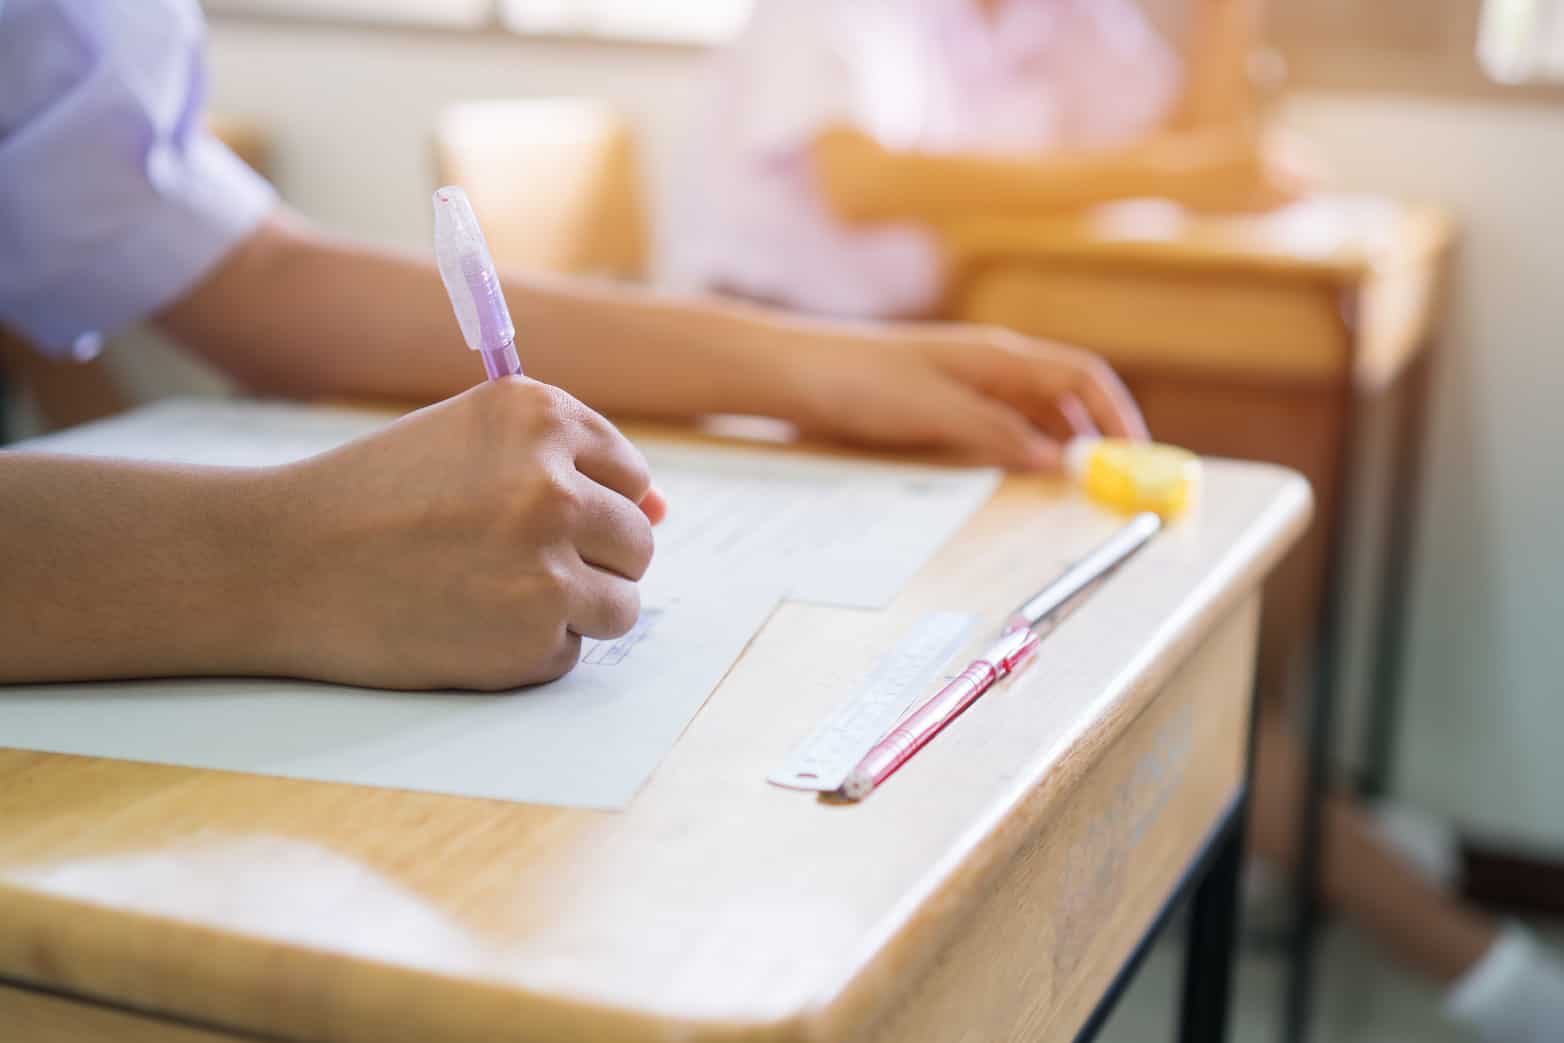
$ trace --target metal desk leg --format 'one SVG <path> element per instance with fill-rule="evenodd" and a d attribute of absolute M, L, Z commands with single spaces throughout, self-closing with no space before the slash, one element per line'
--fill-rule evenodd
<path fill-rule="evenodd" d="M 1431 343 L 1411 362 L 1409 370 L 1402 375 L 1398 391 L 1391 497 L 1380 579 L 1380 607 L 1376 621 L 1373 672 L 1365 713 L 1365 761 L 1359 781 L 1359 792 L 1368 797 L 1384 796 L 1394 775 L 1394 746 L 1400 715 L 1409 623 L 1410 573 L 1417 542 L 1421 512 L 1427 408 L 1435 348 Z"/>
<path fill-rule="evenodd" d="M 1182 1043 L 1224 1043 L 1228 1037 L 1239 911 L 1241 870 L 1243 865 L 1247 796 L 1226 827 L 1213 863 L 1193 895 L 1187 940 L 1178 1040 Z"/>
<path fill-rule="evenodd" d="M 1326 582 L 1321 601 L 1321 617 L 1318 624 L 1306 734 L 1306 763 L 1299 831 L 1299 850 L 1294 882 L 1296 895 L 1282 1036 L 1284 1043 L 1306 1043 L 1314 1003 L 1316 947 L 1323 910 L 1319 889 L 1325 801 L 1331 782 L 1330 761 L 1335 745 L 1335 724 L 1338 696 L 1339 657 L 1344 642 L 1347 590 L 1344 573 L 1347 523 L 1353 516 L 1352 490 L 1353 465 L 1357 460 L 1358 406 L 1352 386 L 1342 386 L 1344 423 L 1336 469 L 1336 517 L 1326 520 L 1331 526 L 1325 565 Z"/>
<path fill-rule="evenodd" d="M 1247 823 L 1251 800 L 1260 700 L 1258 680 L 1250 704 L 1250 716 L 1241 795 L 1216 845 L 1214 858 L 1193 896 L 1186 948 L 1179 1031 L 1179 1043 L 1226 1043 L 1231 1017 L 1231 998 L 1238 944 L 1242 871 L 1246 856 Z"/>

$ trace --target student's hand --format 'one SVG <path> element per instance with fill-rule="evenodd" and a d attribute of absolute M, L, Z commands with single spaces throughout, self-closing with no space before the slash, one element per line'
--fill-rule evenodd
<path fill-rule="evenodd" d="M 1156 156 L 1168 172 L 1174 197 L 1193 209 L 1218 213 L 1260 213 L 1293 204 L 1328 181 L 1326 166 L 1302 138 L 1277 129 L 1258 134 L 1244 128 L 1220 128 L 1178 136 L 1157 147 Z"/>
<path fill-rule="evenodd" d="M 575 666 L 581 637 L 614 638 L 626 632 L 639 616 L 638 582 L 653 553 L 652 526 L 666 511 L 642 456 L 608 421 L 556 388 L 520 377 L 486 384 L 408 416 L 382 431 L 275 473 L 280 493 L 289 505 L 281 531 L 262 534 L 283 566 L 276 578 L 279 672 L 356 684 L 413 689 L 451 687 L 495 690 L 551 680 Z"/>
<path fill-rule="evenodd" d="M 1021 470 L 1050 470 L 1060 467 L 1062 443 L 1075 435 L 1096 433 L 1137 439 L 1146 437 L 1145 425 L 1131 396 L 1106 363 L 1090 353 L 985 327 L 923 324 L 896 325 L 823 335 L 793 347 L 805 403 L 800 424 L 807 432 L 839 440 L 886 447 L 954 450 L 973 459 Z"/>

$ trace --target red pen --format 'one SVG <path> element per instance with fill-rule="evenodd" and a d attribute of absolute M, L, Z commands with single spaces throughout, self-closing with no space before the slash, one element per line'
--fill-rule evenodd
<path fill-rule="evenodd" d="M 1030 629 L 1018 628 L 1008 632 L 960 674 L 896 726 L 865 755 L 843 784 L 840 793 L 849 800 L 860 800 L 871 792 L 993 685 L 1019 668 L 1036 650 L 1042 638 Z"/>

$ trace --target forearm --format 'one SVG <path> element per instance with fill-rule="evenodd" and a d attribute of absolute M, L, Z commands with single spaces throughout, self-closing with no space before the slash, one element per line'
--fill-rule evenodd
<path fill-rule="evenodd" d="M 1258 162 L 1253 147 L 1233 134 L 1169 134 L 1119 148 L 1069 153 L 1040 158 L 888 151 L 853 131 L 828 131 L 815 144 L 816 164 L 829 205 L 843 218 L 856 221 L 913 220 L 932 224 L 976 214 L 1030 216 L 1070 211 L 1113 200 L 1153 196 L 1204 207 L 1228 194 L 1236 196 L 1253 186 Z"/>
<path fill-rule="evenodd" d="M 268 223 L 205 282 L 159 317 L 162 328 L 257 390 L 303 395 L 423 401 L 452 395 L 481 379 L 482 365 L 464 346 L 438 275 L 429 262 L 326 238 L 283 216 Z M 513 275 L 506 279 L 506 293 L 517 329 L 517 350 L 528 375 L 563 388 L 600 411 L 677 418 L 718 411 L 748 412 L 787 417 L 797 412 L 795 367 L 773 345 L 787 321 L 745 306 L 713 301 L 670 302 L 646 291 L 565 278 Z"/>
<path fill-rule="evenodd" d="M 274 535 L 261 504 L 262 473 L 198 469 L 9 452 L 0 454 L 0 621 L 0 682 L 47 681 L 90 678 L 263 672 L 274 619 L 269 607 L 273 577 L 267 548 Z"/>
<path fill-rule="evenodd" d="M 1250 72 L 1250 57 L 1259 33 L 1262 10 L 1258 0 L 1199 0 L 1193 12 L 1185 86 L 1172 125 L 1184 129 L 1219 127 L 1237 128 L 1252 125 L 1255 117 L 1255 101 Z"/>

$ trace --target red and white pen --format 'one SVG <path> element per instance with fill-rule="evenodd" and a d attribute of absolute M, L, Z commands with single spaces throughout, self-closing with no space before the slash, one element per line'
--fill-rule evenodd
<path fill-rule="evenodd" d="M 1035 651 L 1041 639 L 1038 634 L 1028 628 L 1017 628 L 1008 632 L 942 689 L 899 723 L 866 754 L 841 786 L 840 794 L 851 800 L 860 800 L 871 792 L 993 685 L 1018 669 Z"/>

